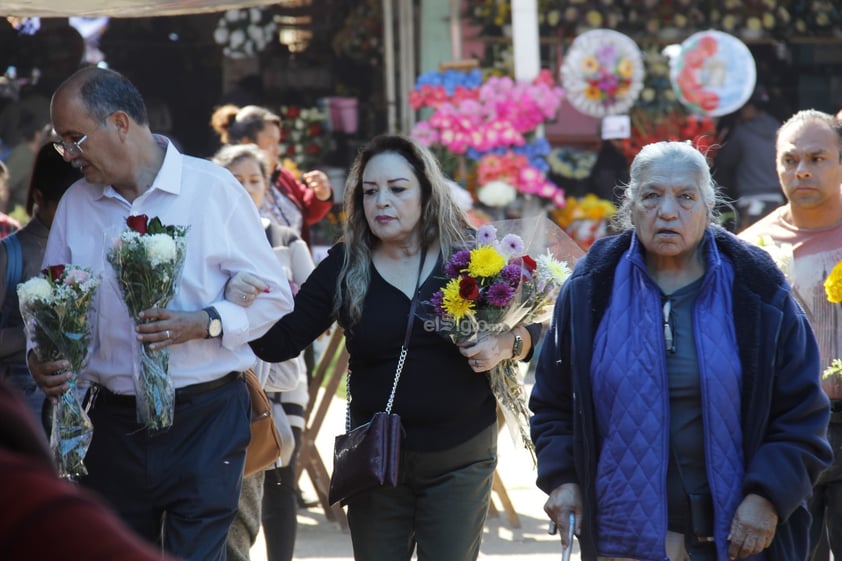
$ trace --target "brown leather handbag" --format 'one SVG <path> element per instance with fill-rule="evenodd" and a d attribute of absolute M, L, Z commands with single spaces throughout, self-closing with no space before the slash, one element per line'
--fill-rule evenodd
<path fill-rule="evenodd" d="M 246 451 L 244 474 L 247 477 L 264 469 L 276 461 L 281 455 L 282 447 L 280 435 L 272 415 L 271 404 L 260 384 L 259 380 L 252 369 L 248 369 L 244 374 L 251 401 L 252 416 L 251 423 L 251 439 Z"/>

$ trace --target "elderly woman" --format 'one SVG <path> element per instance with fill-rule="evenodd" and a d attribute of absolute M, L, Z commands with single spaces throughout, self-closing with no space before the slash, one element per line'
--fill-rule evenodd
<path fill-rule="evenodd" d="M 496 463 L 496 405 L 486 377 L 479 375 L 506 358 L 527 359 L 541 326 L 516 327 L 511 331 L 489 336 L 472 345 L 457 346 L 438 333 L 424 329 L 423 321 L 412 313 L 412 300 L 427 301 L 446 282 L 443 267 L 454 249 L 472 242 L 473 232 L 463 212 L 451 198 L 450 190 L 430 151 L 402 136 L 381 136 L 371 141 L 358 155 L 346 182 L 344 241 L 335 246 L 299 290 L 294 311 L 280 320 L 266 335 L 251 344 L 260 359 L 279 362 L 295 355 L 336 320 L 345 330 L 349 356 L 352 427 L 360 426 L 386 407 L 410 319 L 411 331 L 405 365 L 397 386 L 393 410 L 400 415 L 405 433 L 399 485 L 382 487 L 350 500 L 348 514 L 355 559 L 362 561 L 410 560 L 416 547 L 419 561 L 465 561 L 477 559 Z M 235 301 L 261 293 L 262 281 L 247 277 L 231 281 L 226 296 Z"/>
<path fill-rule="evenodd" d="M 809 517 L 804 505 L 816 478 L 832 457 L 825 435 L 829 404 L 819 385 L 819 357 L 814 337 L 783 276 L 764 250 L 745 244 L 712 223 L 717 194 L 704 156 L 687 143 L 661 142 L 644 147 L 632 164 L 621 212 L 622 235 L 598 241 L 581 261 L 560 295 L 542 353 L 531 398 L 532 434 L 538 457 L 538 486 L 550 495 L 544 509 L 561 530 L 564 544 L 572 512 L 584 561 L 606 558 L 670 561 L 746 558 L 794 561 L 805 558 Z"/>

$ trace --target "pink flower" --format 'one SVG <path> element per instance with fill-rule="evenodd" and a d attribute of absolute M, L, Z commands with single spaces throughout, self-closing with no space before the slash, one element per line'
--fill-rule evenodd
<path fill-rule="evenodd" d="M 86 271 L 82 269 L 71 269 L 67 274 L 64 280 L 64 284 L 72 286 L 84 283 L 90 279 L 90 274 Z"/>
<path fill-rule="evenodd" d="M 411 132 L 411 137 L 426 147 L 428 147 L 440 141 L 440 137 L 439 133 L 428 121 L 420 121 L 414 125 L 413 129 Z"/>

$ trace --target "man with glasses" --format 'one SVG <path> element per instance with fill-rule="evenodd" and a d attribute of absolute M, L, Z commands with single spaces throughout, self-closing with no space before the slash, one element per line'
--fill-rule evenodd
<path fill-rule="evenodd" d="M 212 163 L 180 154 L 168 139 L 150 133 L 145 105 L 137 89 L 119 73 L 99 68 L 86 68 L 69 77 L 52 96 L 51 123 L 61 140 L 53 145 L 59 153 L 85 175 L 61 200 L 50 234 L 43 265 L 71 263 L 92 268 L 104 278 L 96 296 L 90 358 L 81 378 L 92 385 L 89 413 L 95 432 L 85 460 L 88 473 L 80 482 L 103 496 L 135 531 L 181 558 L 191 561 L 225 559 L 226 534 L 237 507 L 246 447 L 250 437 L 250 403 L 241 373 L 255 362 L 248 341 L 259 336 L 293 306 L 288 283 L 262 231 L 255 208 L 248 195 L 230 173 Z M 189 226 L 184 268 L 174 297 L 167 308 L 142 311 L 138 328 L 128 313 L 106 255 L 131 214 L 160 218 L 164 224 Z M 133 369 L 139 342 L 170 351 L 169 374 L 176 389 L 174 421 L 167 430 L 150 431 L 137 422 Z M 247 308 L 223 301 L 224 286 L 230 277 L 241 270 L 270 279 L 270 292 L 251 295 L 255 303 Z M 28 360 L 34 378 L 50 397 L 68 390 L 67 361 L 40 363 L 31 351 Z"/>

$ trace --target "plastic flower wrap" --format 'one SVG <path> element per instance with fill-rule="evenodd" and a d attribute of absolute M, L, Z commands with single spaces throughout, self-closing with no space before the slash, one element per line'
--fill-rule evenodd
<path fill-rule="evenodd" d="M 456 343 L 473 340 L 486 335 L 506 332 L 516 326 L 544 322 L 549 318 L 561 287 L 570 274 L 572 264 L 582 253 L 581 249 L 555 225 L 545 218 L 510 220 L 482 226 L 477 230 L 475 247 L 456 251 L 445 266 L 446 284 L 426 303 L 425 325 L 448 337 Z M 534 447 L 529 436 L 529 415 L 518 362 L 512 358 L 501 362 L 488 372 L 489 384 L 499 404 L 514 441 L 520 440 L 535 461 Z"/>
<path fill-rule="evenodd" d="M 70 363 L 71 378 L 68 382 L 70 389 L 59 397 L 53 410 L 50 446 L 59 474 L 63 477 L 74 478 L 86 475 L 87 471 L 83 462 L 93 435 L 93 426 L 87 414 L 82 407 L 77 389 L 79 373 L 86 362 L 91 338 L 89 315 L 94 294 L 101 280 L 88 269 L 72 265 L 56 265 L 44 270 L 42 274 L 16 286 L 21 314 L 24 319 L 27 336 L 34 344 L 34 351 L 41 362 L 65 359 Z"/>
<path fill-rule="evenodd" d="M 791 276 L 794 257 L 792 244 L 786 243 L 777 244 L 768 236 L 761 236 L 756 240 L 756 244 L 768 252 L 775 263 L 787 279 L 791 281 Z M 842 268 L 839 272 L 842 273 Z"/>
<path fill-rule="evenodd" d="M 164 226 L 158 217 L 150 219 L 145 215 L 127 216 L 127 228 L 117 239 L 108 255 L 130 315 L 137 323 L 139 312 L 154 307 L 165 308 L 174 295 L 185 257 L 187 226 Z M 138 420 L 150 430 L 167 429 L 173 422 L 175 389 L 168 371 L 169 353 L 167 349 L 151 350 L 147 343 L 139 347 L 139 358 L 134 363 L 134 379 Z"/>

